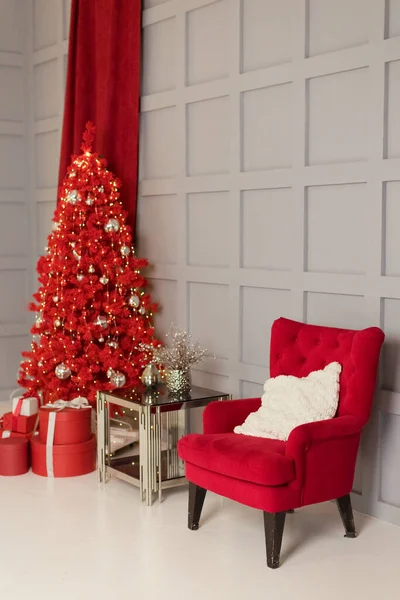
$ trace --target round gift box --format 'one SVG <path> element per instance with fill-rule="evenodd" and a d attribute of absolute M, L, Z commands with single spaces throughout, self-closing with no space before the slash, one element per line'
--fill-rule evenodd
<path fill-rule="evenodd" d="M 28 440 L 18 437 L 11 437 L 0 439 L 0 476 L 15 476 L 24 474 L 29 471 L 29 445 Z"/>
<path fill-rule="evenodd" d="M 79 409 L 66 408 L 62 410 L 50 409 L 41 407 L 39 411 L 39 438 L 41 443 L 46 443 L 49 418 L 50 412 L 56 412 L 55 430 L 53 444 L 58 445 L 78 444 L 89 441 L 91 437 L 91 407 Z"/>
<path fill-rule="evenodd" d="M 71 477 L 83 475 L 91 472 L 96 469 L 96 439 L 93 434 L 89 440 L 79 444 L 57 445 L 52 446 L 53 465 L 54 477 Z M 31 449 L 32 471 L 37 475 L 46 477 L 48 474 L 46 460 L 46 444 L 40 441 L 40 436 L 35 436 L 31 442 Z"/>

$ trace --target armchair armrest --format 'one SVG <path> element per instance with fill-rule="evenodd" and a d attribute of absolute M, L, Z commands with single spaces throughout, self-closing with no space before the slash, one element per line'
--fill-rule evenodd
<path fill-rule="evenodd" d="M 233 432 L 234 427 L 242 424 L 249 414 L 257 410 L 261 405 L 261 398 L 246 399 L 221 401 L 216 401 L 209 404 L 205 409 L 203 415 L 203 430 L 205 434 L 216 433 L 228 433 Z"/>
<path fill-rule="evenodd" d="M 287 441 L 287 448 L 286 453 L 293 456 L 300 451 L 304 452 L 310 444 L 349 436 L 360 433 L 364 423 L 358 418 L 347 414 L 346 416 L 309 423 L 301 425 L 292 430 Z"/>
<path fill-rule="evenodd" d="M 355 416 L 348 415 L 327 420 L 304 424 L 297 427 L 290 433 L 286 446 L 286 455 L 291 457 L 295 461 L 296 481 L 298 486 L 302 486 L 308 473 L 308 478 L 310 482 L 310 472 L 319 483 L 318 493 L 304 496 L 309 500 L 305 503 L 312 503 L 339 497 L 328 491 L 331 487 L 335 488 L 335 482 L 340 481 L 347 490 L 344 494 L 350 491 L 352 484 L 360 437 L 364 422 Z M 320 500 L 318 494 L 322 494 Z"/>

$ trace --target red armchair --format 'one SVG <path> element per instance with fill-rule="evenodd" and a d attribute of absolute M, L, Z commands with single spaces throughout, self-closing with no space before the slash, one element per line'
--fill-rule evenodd
<path fill-rule="evenodd" d="M 234 427 L 242 423 L 249 414 L 259 408 L 262 399 L 258 398 L 211 403 L 205 410 L 203 418 L 204 434 L 188 434 L 179 441 L 179 454 L 186 464 L 186 476 L 189 482 L 188 528 L 194 530 L 198 529 L 201 512 L 207 490 L 263 511 L 268 566 L 276 569 L 279 565 L 281 545 L 286 513 L 300 507 L 336 499 L 347 537 L 356 537 L 350 494 L 352 487 L 361 432 L 369 418 L 373 399 L 379 355 L 384 338 L 383 332 L 375 327 L 357 331 L 310 325 L 281 318 L 272 325 L 270 352 L 270 373 L 272 378 L 282 374 L 302 377 L 337 360 L 342 366 L 339 407 L 335 418 L 299 426 L 292 431 L 287 442 L 277 440 L 253 437 L 233 433 Z"/>

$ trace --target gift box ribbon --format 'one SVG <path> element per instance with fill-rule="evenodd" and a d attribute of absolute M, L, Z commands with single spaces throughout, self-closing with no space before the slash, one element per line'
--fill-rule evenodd
<path fill-rule="evenodd" d="M 83 397 L 78 397 L 70 401 L 58 400 L 53 403 L 48 403 L 41 408 L 50 409 L 55 409 L 49 415 L 46 442 L 46 468 L 48 477 L 54 477 L 53 447 L 55 430 L 56 418 L 57 413 L 67 408 L 77 409 L 77 410 L 90 407 L 88 400 Z"/>
<path fill-rule="evenodd" d="M 21 411 L 23 402 L 26 397 L 27 397 L 27 393 L 24 394 L 26 395 L 23 395 L 19 398 L 14 411 L 13 410 L 12 419 L 12 425 L 11 430 L 13 431 L 17 431 L 17 421 Z M 10 400 L 12 400 L 14 395 L 20 391 L 20 389 L 17 389 L 12 392 L 10 396 Z M 39 393 L 37 397 L 38 399 L 39 407 L 42 403 L 42 395 Z"/>

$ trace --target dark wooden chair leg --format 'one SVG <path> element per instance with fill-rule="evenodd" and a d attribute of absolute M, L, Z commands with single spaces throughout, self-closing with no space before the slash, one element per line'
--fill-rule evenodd
<path fill-rule="evenodd" d="M 345 537 L 352 538 L 357 538 L 352 508 L 350 495 L 346 495 L 336 500 L 340 515 L 344 526 L 345 532 Z"/>
<path fill-rule="evenodd" d="M 200 487 L 189 481 L 189 490 L 188 513 L 188 528 L 191 530 L 197 530 L 199 527 L 199 522 L 207 490 Z"/>
<path fill-rule="evenodd" d="M 268 567 L 274 569 L 279 568 L 281 547 L 285 521 L 286 516 L 286 512 L 272 513 L 264 512 L 264 524 L 266 545 L 267 563 Z"/>

